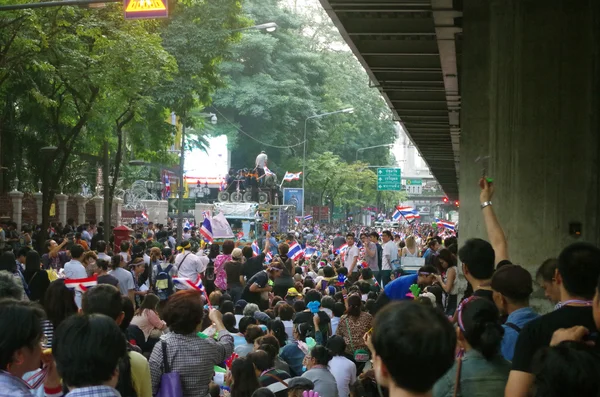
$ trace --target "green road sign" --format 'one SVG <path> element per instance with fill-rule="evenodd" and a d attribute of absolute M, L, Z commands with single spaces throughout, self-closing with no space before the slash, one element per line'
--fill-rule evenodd
<path fill-rule="evenodd" d="M 377 191 L 400 191 L 402 187 L 401 184 L 401 168 L 378 168 L 377 173 Z"/>
<path fill-rule="evenodd" d="M 406 181 L 406 185 L 418 186 L 422 186 L 422 179 L 407 179 Z"/>
<path fill-rule="evenodd" d="M 188 212 L 195 209 L 195 199 L 193 198 L 184 198 L 183 200 L 182 207 L 182 211 L 184 212 Z M 168 201 L 169 208 L 169 212 L 177 212 L 178 208 L 178 198 L 169 198 Z"/>

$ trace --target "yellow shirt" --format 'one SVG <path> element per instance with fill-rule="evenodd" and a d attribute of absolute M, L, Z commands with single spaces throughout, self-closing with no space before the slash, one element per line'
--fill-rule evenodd
<path fill-rule="evenodd" d="M 152 397 L 151 375 L 150 374 L 149 364 L 146 358 L 142 355 L 131 350 L 128 354 L 130 359 L 132 380 L 133 386 L 138 397 Z"/>

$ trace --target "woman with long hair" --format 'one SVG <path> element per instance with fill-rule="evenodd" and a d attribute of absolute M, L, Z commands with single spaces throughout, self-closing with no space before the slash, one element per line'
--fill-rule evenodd
<path fill-rule="evenodd" d="M 86 251 L 83 256 L 81 263 L 85 268 L 88 275 L 88 276 L 92 276 L 96 271 L 97 268 L 96 263 L 98 259 L 98 258 L 97 254 L 93 251 Z"/>
<path fill-rule="evenodd" d="M 75 302 L 75 293 L 73 289 L 69 289 L 65 285 L 64 279 L 57 279 L 49 284 L 42 303 L 47 319 L 42 322 L 43 329 L 48 341 L 49 346 L 52 342 L 53 330 L 57 328 L 64 320 L 70 316 L 78 313 L 78 308 Z"/>
<path fill-rule="evenodd" d="M 499 320 L 499 312 L 494 303 L 486 299 L 475 297 L 464 300 L 457 312 L 457 335 L 458 343 L 464 352 L 463 356 L 455 362 L 452 368 L 441 378 L 436 383 L 433 390 L 434 397 L 468 396 L 483 395 L 490 397 L 503 397 L 511 366 L 510 362 L 504 359 L 500 353 L 500 347 L 504 332 Z"/>
<path fill-rule="evenodd" d="M 346 344 L 346 353 L 354 356 L 354 352 L 359 349 L 368 350 L 363 337 L 371 328 L 373 318 L 369 313 L 362 311 L 362 304 L 361 295 L 357 293 L 353 293 L 348 297 L 346 314 L 341 317 L 336 331 L 336 335 L 343 337 Z"/>
<path fill-rule="evenodd" d="M 223 292 L 227 290 L 227 277 L 224 266 L 228 262 L 232 260 L 231 255 L 235 247 L 234 241 L 230 240 L 226 240 L 223 244 L 223 253 L 217 256 L 214 261 L 215 285 L 218 288 Z"/>
<path fill-rule="evenodd" d="M 456 263 L 456 259 L 452 253 L 447 249 L 443 248 L 434 259 L 434 263 L 441 275 L 435 275 L 437 282 L 443 290 L 443 306 L 446 315 L 453 316 L 457 306 L 458 286 L 458 276 Z"/>
<path fill-rule="evenodd" d="M 136 311 L 130 324 L 135 325 L 143 332 L 146 344 L 145 346 L 140 346 L 143 351 L 151 351 L 154 346 L 161 336 L 166 328 L 166 323 L 161 320 L 157 312 L 157 306 L 160 300 L 155 294 L 147 294 L 144 298 L 141 305 Z"/>
<path fill-rule="evenodd" d="M 231 389 L 231 397 L 251 397 L 252 395 L 260 386 L 257 379 L 252 361 L 245 357 L 241 357 L 234 360 L 231 366 L 231 375 L 229 381 L 229 385 Z"/>
<path fill-rule="evenodd" d="M 283 321 L 279 319 L 271 320 L 270 327 L 270 333 L 277 338 L 279 344 L 282 349 L 287 343 L 288 339 L 288 334 L 286 333 L 286 329 Z"/>
<path fill-rule="evenodd" d="M 405 242 L 406 246 L 402 249 L 402 257 L 418 257 L 420 256 L 419 249 L 416 244 L 416 240 L 415 240 L 414 236 L 410 236 L 406 237 Z"/>
<path fill-rule="evenodd" d="M 24 277 L 29 289 L 29 296 L 31 301 L 36 301 L 41 303 L 43 300 L 47 289 L 50 284 L 48 274 L 45 270 L 41 269 L 41 261 L 39 253 L 35 250 L 31 250 L 26 254 L 26 259 Z"/>

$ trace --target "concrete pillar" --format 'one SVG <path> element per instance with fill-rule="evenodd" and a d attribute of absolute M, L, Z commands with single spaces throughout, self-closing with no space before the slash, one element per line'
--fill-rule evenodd
<path fill-rule="evenodd" d="M 114 221 L 114 227 L 122 225 L 122 213 L 123 199 L 115 197 L 113 199 L 112 217 Z"/>
<path fill-rule="evenodd" d="M 21 231 L 22 221 L 22 202 L 24 193 L 16 190 L 9 192 L 8 194 L 11 199 L 12 203 L 12 221 L 17 224 L 17 231 Z"/>
<path fill-rule="evenodd" d="M 166 200 L 161 200 L 159 201 L 158 202 L 158 212 L 157 223 L 165 224 L 166 225 L 168 217 L 168 201 Z"/>
<path fill-rule="evenodd" d="M 78 213 L 77 218 L 77 224 L 80 225 L 85 223 L 86 219 L 86 198 L 81 195 L 76 195 L 75 198 L 77 205 L 77 209 Z"/>
<path fill-rule="evenodd" d="M 62 193 L 55 196 L 58 203 L 59 221 L 60 222 L 64 225 L 66 225 L 67 219 L 67 204 L 68 196 Z"/>
<path fill-rule="evenodd" d="M 97 223 L 103 221 L 103 197 L 99 196 L 96 196 L 92 198 L 93 203 L 94 201 L 95 211 L 95 215 Z"/>
<path fill-rule="evenodd" d="M 36 221 L 37 225 L 42 223 L 42 218 L 43 212 L 42 214 L 43 195 L 41 192 L 37 192 L 32 194 L 35 199 L 36 203 Z"/>
<path fill-rule="evenodd" d="M 478 181 L 483 167 L 474 161 L 480 155 L 490 155 L 488 175 L 494 179 L 496 194 L 493 200 L 495 210 L 508 238 L 510 256 L 513 262 L 524 265 L 532 272 L 547 258 L 557 256 L 562 248 L 578 239 L 569 235 L 569 222 L 581 222 L 583 228 L 580 240 L 600 243 L 600 175 L 597 168 L 600 157 L 600 125 L 599 121 L 600 97 L 600 26 L 598 22 L 600 3 L 596 0 L 556 0 L 545 2 L 534 0 L 464 0 L 461 85 L 462 97 L 460 155 L 460 237 L 463 242 L 469 237 L 486 237 L 480 211 Z"/>

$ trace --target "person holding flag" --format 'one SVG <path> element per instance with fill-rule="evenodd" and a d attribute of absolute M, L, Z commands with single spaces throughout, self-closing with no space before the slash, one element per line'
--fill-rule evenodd
<path fill-rule="evenodd" d="M 208 257 L 204 255 L 198 256 L 191 251 L 191 244 L 188 240 L 184 240 L 176 249 L 180 252 L 175 259 L 175 267 L 177 270 L 178 277 L 188 279 L 195 285 L 198 281 L 201 273 L 204 273 L 209 261 Z M 175 289 L 186 289 L 180 284 L 175 284 Z"/>
<path fill-rule="evenodd" d="M 267 269 L 259 272 L 249 279 L 246 284 L 242 293 L 242 298 L 248 303 L 254 303 L 258 305 L 261 310 L 266 310 L 269 306 L 269 293 L 273 291 L 273 288 L 268 281 L 272 281 L 276 282 L 281 276 L 284 270 L 284 265 L 276 260 L 271 263 Z"/>

